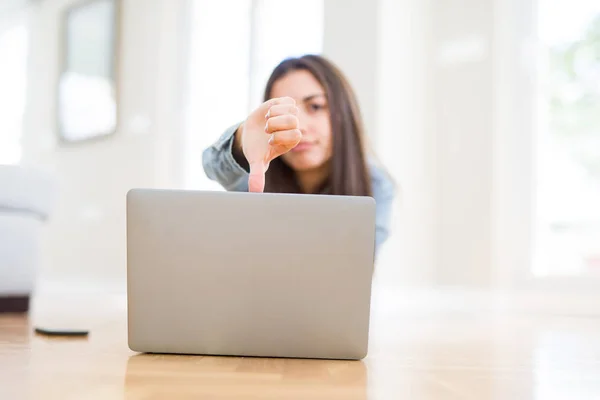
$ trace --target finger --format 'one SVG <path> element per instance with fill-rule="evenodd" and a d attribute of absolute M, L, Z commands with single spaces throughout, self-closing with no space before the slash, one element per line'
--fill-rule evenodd
<path fill-rule="evenodd" d="M 297 106 L 293 104 L 278 104 L 272 106 L 269 110 L 265 116 L 266 119 L 273 117 L 290 114 L 291 115 L 298 115 L 299 110 Z"/>
<path fill-rule="evenodd" d="M 265 128 L 265 133 L 273 133 L 279 131 L 298 129 L 299 125 L 299 119 L 294 115 L 287 114 L 269 118 L 266 123 Z"/>
<path fill-rule="evenodd" d="M 261 111 L 262 109 L 262 114 L 265 115 L 269 109 L 273 106 L 283 104 L 290 104 L 295 105 L 296 103 L 294 99 L 290 97 L 280 97 L 278 98 L 274 98 L 270 99 L 262 104 L 260 107 Z"/>
<path fill-rule="evenodd" d="M 292 129 L 294 130 L 279 131 L 273 134 L 269 140 L 269 144 L 276 146 L 283 146 L 289 149 L 295 147 L 299 143 L 302 138 L 302 132 L 298 129 Z"/>
<path fill-rule="evenodd" d="M 265 169 L 264 164 L 260 163 L 254 163 L 250 165 L 250 172 L 248 184 L 250 192 L 262 193 L 264 191 L 265 181 Z"/>

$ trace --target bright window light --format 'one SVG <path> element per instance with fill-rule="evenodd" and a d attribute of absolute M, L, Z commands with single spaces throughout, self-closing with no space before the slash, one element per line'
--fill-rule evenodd
<path fill-rule="evenodd" d="M 541 49 L 540 76 L 540 112 L 537 152 L 537 189 L 536 244 L 533 274 L 538 277 L 565 276 L 600 277 L 600 3 L 596 0 L 576 0 L 565 2 L 543 0 L 539 2 L 538 35 Z"/>
<path fill-rule="evenodd" d="M 25 24 L 13 24 L 0 26 L 0 74 L 0 164 L 15 164 L 19 162 L 21 157 L 21 148 L 20 144 L 25 106 L 25 100 L 27 76 L 28 33 Z"/>

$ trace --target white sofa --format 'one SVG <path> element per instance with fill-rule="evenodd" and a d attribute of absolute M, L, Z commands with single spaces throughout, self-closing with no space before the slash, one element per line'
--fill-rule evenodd
<path fill-rule="evenodd" d="M 51 176 L 34 168 L 14 165 L 0 165 L 0 312 L 27 312 L 29 307 L 29 298 L 33 290 L 37 271 L 39 267 L 41 236 L 41 230 L 53 207 L 55 198 L 55 183 Z"/>

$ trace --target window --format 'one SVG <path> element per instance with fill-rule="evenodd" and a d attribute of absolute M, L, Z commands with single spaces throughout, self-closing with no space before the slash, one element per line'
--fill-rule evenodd
<path fill-rule="evenodd" d="M 541 47 L 540 78 L 540 110 L 537 164 L 537 217 L 535 261 L 533 271 L 536 277 L 567 276 L 600 277 L 600 3 L 595 0 L 575 0 L 567 2 L 556 2 L 549 0 L 540 0 L 538 12 L 538 35 Z"/>
<path fill-rule="evenodd" d="M 0 20 L 0 68 L 0 111 L 0 158 L 0 164 L 15 164 L 19 162 L 21 157 L 21 148 L 20 143 L 23 126 L 23 116 L 25 108 L 27 75 L 28 34 L 24 16 Z"/>
<path fill-rule="evenodd" d="M 196 0 L 192 3 L 189 57 L 189 71 L 188 98 L 186 116 L 187 131 L 185 143 L 185 187 L 209 190 L 221 190 L 220 186 L 206 178 L 201 164 L 201 152 L 208 146 L 229 126 L 241 122 L 249 112 L 261 103 L 264 87 L 273 68 L 284 58 L 310 53 L 320 53 L 322 49 L 323 23 L 323 0 L 304 0 L 300 2 L 293 0 Z"/>
<path fill-rule="evenodd" d="M 250 104 L 253 109 L 262 102 L 264 88 L 273 69 L 285 58 L 300 56 L 306 54 L 321 54 L 323 46 L 323 38 L 324 0 L 256 0 L 253 17 L 252 64 Z"/>
<path fill-rule="evenodd" d="M 247 113 L 248 107 L 250 44 L 250 22 L 252 1 L 248 0 L 196 0 L 192 3 L 189 56 L 188 97 L 186 115 L 185 159 L 184 166 L 184 186 L 190 189 L 219 190 L 220 186 L 206 177 L 202 165 L 202 151 L 212 143 L 229 126 L 241 121 Z"/>

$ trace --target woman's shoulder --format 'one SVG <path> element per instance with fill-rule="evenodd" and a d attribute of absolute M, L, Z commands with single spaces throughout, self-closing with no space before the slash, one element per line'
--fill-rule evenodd
<path fill-rule="evenodd" d="M 370 175 L 372 185 L 373 197 L 377 198 L 394 197 L 396 193 L 396 186 L 391 176 L 381 163 L 375 159 L 370 158 L 367 163 Z"/>

